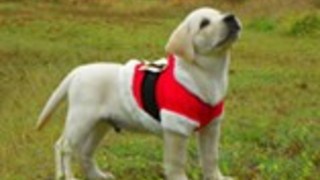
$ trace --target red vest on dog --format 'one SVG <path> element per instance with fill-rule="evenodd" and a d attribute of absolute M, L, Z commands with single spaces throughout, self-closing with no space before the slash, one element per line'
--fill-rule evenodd
<path fill-rule="evenodd" d="M 213 106 L 203 101 L 198 97 L 189 91 L 176 80 L 174 76 L 175 61 L 176 61 L 173 55 L 168 56 L 168 65 L 165 70 L 162 71 L 160 75 L 155 88 L 156 102 L 160 110 L 165 109 L 181 115 L 186 117 L 191 120 L 199 124 L 199 128 L 203 127 L 210 123 L 211 121 L 220 116 L 223 112 L 224 105 L 223 101 L 220 102 Z M 135 70 L 133 80 L 133 94 L 136 101 L 140 108 L 143 108 L 142 96 L 141 91 L 142 83 L 145 73 L 145 71 L 139 69 L 144 64 L 140 64 L 135 67 Z"/>

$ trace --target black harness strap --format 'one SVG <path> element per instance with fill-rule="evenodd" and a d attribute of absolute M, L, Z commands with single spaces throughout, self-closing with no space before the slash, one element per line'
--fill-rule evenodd
<path fill-rule="evenodd" d="M 161 121 L 160 118 L 159 108 L 157 104 L 156 93 L 156 89 L 157 81 L 159 77 L 161 74 L 161 72 L 157 72 L 145 71 L 144 79 L 143 79 L 141 91 L 142 103 L 144 110 L 147 112 L 154 118 L 159 122 Z"/>

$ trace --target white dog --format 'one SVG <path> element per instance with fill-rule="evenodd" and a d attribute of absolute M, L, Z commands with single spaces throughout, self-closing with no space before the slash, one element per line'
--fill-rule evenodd
<path fill-rule="evenodd" d="M 239 20 L 232 14 L 225 13 L 209 8 L 202 8 L 194 11 L 180 24 L 172 34 L 166 46 L 166 51 L 169 55 L 168 58 L 161 59 L 154 64 L 142 63 L 136 60 L 131 60 L 125 65 L 105 63 L 87 65 L 76 68 L 65 78 L 49 99 L 42 112 L 37 123 L 37 128 L 41 129 L 64 97 L 68 95 L 68 103 L 69 107 L 64 131 L 55 146 L 56 170 L 56 179 L 75 179 L 71 169 L 70 160 L 76 153 L 88 179 L 113 179 L 113 174 L 105 173 L 100 170 L 92 158 L 93 153 L 106 131 L 113 128 L 117 130 L 126 129 L 151 131 L 164 137 L 164 167 L 166 180 L 188 180 L 184 168 L 186 158 L 187 140 L 195 131 L 198 136 L 201 165 L 203 169 L 203 176 L 205 180 L 217 180 L 230 179 L 221 174 L 218 165 L 218 145 L 220 130 L 220 124 L 223 114 L 223 101 L 227 90 L 229 57 L 229 50 L 234 41 L 238 38 L 241 27 Z"/>

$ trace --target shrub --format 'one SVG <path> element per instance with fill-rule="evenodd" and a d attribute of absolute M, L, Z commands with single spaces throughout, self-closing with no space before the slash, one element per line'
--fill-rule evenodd
<path fill-rule="evenodd" d="M 319 36 L 320 34 L 320 18 L 319 14 L 313 13 L 309 14 L 304 15 L 293 22 L 289 30 L 289 32 L 291 35 L 298 36 L 315 36 L 313 35 Z"/>
<path fill-rule="evenodd" d="M 264 17 L 260 17 L 260 18 L 255 19 L 251 21 L 248 25 L 248 28 L 259 31 L 264 32 L 269 32 L 275 30 L 276 26 L 276 21 L 273 19 Z"/>

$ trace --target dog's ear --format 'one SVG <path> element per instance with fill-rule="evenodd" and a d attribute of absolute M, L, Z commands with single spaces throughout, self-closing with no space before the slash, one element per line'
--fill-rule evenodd
<path fill-rule="evenodd" d="M 165 48 L 166 52 L 170 54 L 175 54 L 179 56 L 184 59 L 188 60 L 192 62 L 194 59 L 195 54 L 193 45 L 192 40 L 192 33 L 190 27 L 189 28 L 186 22 L 182 22 L 174 31 L 171 35 Z"/>

